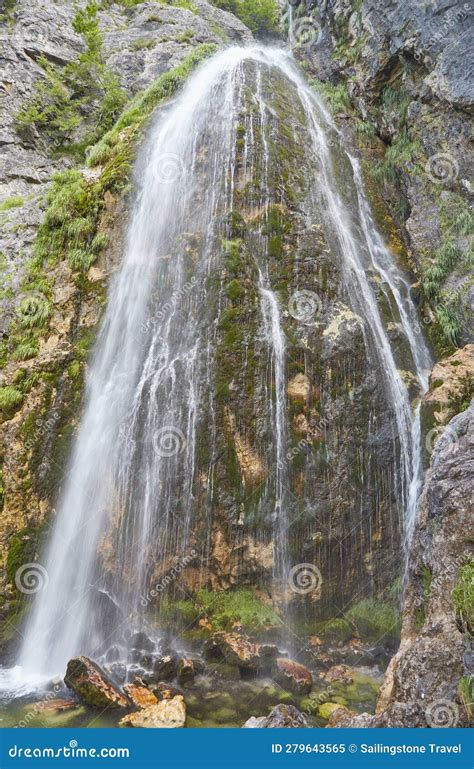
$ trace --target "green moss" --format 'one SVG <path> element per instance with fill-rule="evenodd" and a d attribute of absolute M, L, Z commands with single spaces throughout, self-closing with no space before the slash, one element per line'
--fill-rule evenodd
<path fill-rule="evenodd" d="M 345 618 L 355 629 L 360 638 L 365 641 L 382 643 L 394 640 L 399 637 L 400 627 L 400 617 L 398 612 L 392 605 L 380 602 L 373 599 L 364 599 L 353 606 L 346 612 Z"/>
<path fill-rule="evenodd" d="M 18 195 L 19 196 L 12 196 L 3 201 L 0 205 L 0 212 L 9 210 L 17 207 L 21 207 L 25 202 L 23 197 Z"/>
<path fill-rule="evenodd" d="M 241 282 L 236 278 L 228 283 L 226 287 L 226 294 L 229 299 L 233 302 L 239 302 L 245 295 L 245 289 Z"/>
<path fill-rule="evenodd" d="M 474 630 L 474 561 L 460 568 L 456 584 L 452 592 L 452 597 L 456 613 L 457 621 L 464 632 L 468 632 L 472 634 Z"/>
<path fill-rule="evenodd" d="M 320 633 L 321 637 L 326 641 L 331 642 L 348 642 L 353 636 L 354 632 L 350 624 L 344 618 L 335 618 L 330 620 L 321 628 Z"/>
<path fill-rule="evenodd" d="M 10 537 L 8 541 L 8 549 L 6 563 L 6 572 L 8 581 L 15 585 L 15 576 L 19 568 L 25 564 L 34 562 L 38 557 L 39 543 L 41 528 L 26 527 Z"/>

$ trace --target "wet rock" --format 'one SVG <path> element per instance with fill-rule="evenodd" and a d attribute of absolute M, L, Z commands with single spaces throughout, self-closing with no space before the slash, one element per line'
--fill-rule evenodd
<path fill-rule="evenodd" d="M 137 665 L 133 665 L 128 668 L 127 673 L 127 679 L 129 682 L 133 682 L 138 679 L 142 680 L 141 679 L 147 676 L 147 672 L 141 667 Z"/>
<path fill-rule="evenodd" d="M 194 662 L 192 659 L 187 658 L 183 658 L 179 660 L 177 668 L 177 679 L 179 684 L 182 685 L 192 683 L 194 680 L 196 672 Z"/>
<path fill-rule="evenodd" d="M 157 703 L 158 699 L 154 693 L 149 688 L 142 685 L 129 683 L 123 687 L 125 692 L 136 707 L 142 709 L 153 705 Z"/>
<path fill-rule="evenodd" d="M 160 682 L 153 686 L 152 690 L 155 695 L 159 700 L 166 699 L 171 699 L 177 696 L 183 696 L 183 692 L 176 687 L 174 687 L 165 682 Z"/>
<path fill-rule="evenodd" d="M 94 707 L 103 708 L 125 708 L 130 706 L 130 700 L 119 690 L 98 665 L 86 657 L 80 656 L 69 661 L 64 681 L 68 687 L 74 691 L 84 703 Z"/>
<path fill-rule="evenodd" d="M 114 680 L 121 684 L 126 680 L 127 676 L 127 669 L 125 665 L 121 663 L 117 662 L 110 665 L 107 669 L 110 674 Z"/>
<path fill-rule="evenodd" d="M 247 635 L 231 632 L 220 632 L 213 635 L 204 645 L 203 651 L 206 657 L 212 659 L 223 659 L 230 665 L 235 665 L 242 671 L 262 671 L 270 669 L 275 662 L 279 652 L 275 645 L 254 643 Z"/>
<path fill-rule="evenodd" d="M 330 668 L 323 676 L 324 680 L 328 682 L 338 682 L 344 684 L 350 684 L 354 681 L 350 668 L 345 665 L 337 665 Z"/>
<path fill-rule="evenodd" d="M 279 657 L 276 661 L 276 672 L 274 676 L 275 681 L 280 684 L 283 688 L 298 694 L 306 694 L 310 692 L 313 682 L 312 676 L 309 670 L 304 666 L 294 661 Z"/>
<path fill-rule="evenodd" d="M 167 699 L 128 715 L 121 719 L 119 723 L 119 727 L 144 728 L 184 728 L 186 720 L 186 709 L 184 698 L 179 695 L 171 699 Z"/>
<path fill-rule="evenodd" d="M 305 716 L 295 707 L 291 705 L 278 704 L 267 717 L 252 717 L 247 720 L 242 728 L 307 728 L 307 722 Z"/>
<path fill-rule="evenodd" d="M 156 678 L 162 680 L 171 680 L 176 676 L 178 664 L 178 659 L 176 655 L 171 654 L 167 654 L 156 659 L 153 664 L 153 673 Z"/>
<path fill-rule="evenodd" d="M 143 631 L 139 631 L 131 636 L 129 643 L 130 647 L 137 650 L 144 652 L 152 652 L 155 648 L 155 644 Z"/>
<path fill-rule="evenodd" d="M 347 707 L 339 705 L 327 711 L 327 714 L 321 717 L 328 719 L 327 727 L 342 728 L 353 725 L 352 722 L 357 713 Z M 326 703 L 332 705 L 335 703 Z"/>

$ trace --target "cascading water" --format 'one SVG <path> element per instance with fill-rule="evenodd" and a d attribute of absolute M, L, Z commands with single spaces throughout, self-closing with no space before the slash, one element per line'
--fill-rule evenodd
<path fill-rule="evenodd" d="M 98 657 L 107 646 L 143 625 L 150 586 L 175 558 L 184 558 L 193 547 L 204 565 L 211 556 L 212 511 L 219 484 L 220 441 L 223 430 L 219 415 L 224 398 L 227 429 L 236 445 L 247 507 L 271 534 L 274 582 L 284 583 L 291 563 L 308 560 L 294 551 L 290 509 L 305 482 L 300 471 L 289 470 L 290 416 L 287 399 L 289 352 L 287 298 L 283 299 L 280 231 L 271 219 L 282 214 L 283 196 L 274 179 L 275 83 L 291 96 L 302 130 L 288 130 L 288 140 L 305 162 L 305 202 L 293 208 L 309 228 L 315 210 L 323 221 L 328 250 L 339 263 L 343 281 L 336 301 L 344 298 L 362 321 L 367 358 L 376 367 L 378 398 L 383 391 L 391 417 L 390 438 L 395 446 L 392 473 L 398 480 L 396 505 L 409 537 L 420 484 L 420 433 L 418 408 L 412 408 L 376 290 L 382 293 L 421 392 L 425 390 L 429 357 L 420 331 L 408 284 L 376 229 L 363 189 L 358 160 L 344 152 L 341 138 L 325 108 L 297 70 L 289 53 L 275 48 L 231 48 L 215 56 L 194 74 L 178 99 L 157 118 L 139 162 L 141 181 L 129 227 L 123 264 L 113 284 L 87 383 L 86 406 L 71 460 L 69 474 L 46 557 L 49 587 L 35 600 L 18 659 L 18 674 L 29 680 L 63 673 L 68 660 L 78 652 Z M 246 381 L 257 380 L 257 390 L 246 399 L 260 404 L 248 424 L 228 407 L 237 389 L 234 368 L 221 387 L 223 362 L 245 316 L 239 304 L 241 288 L 236 278 L 226 284 L 229 269 L 242 272 L 243 228 L 253 228 L 245 245 L 250 254 L 245 277 L 259 307 L 260 321 L 254 334 L 241 333 L 239 341 Z M 336 145 L 340 166 L 350 171 L 352 189 L 340 192 L 330 142 Z M 320 484 L 327 483 L 329 470 L 317 471 L 318 457 L 308 450 L 302 457 Z M 245 198 L 245 215 L 233 233 L 236 202 Z M 361 463 L 362 486 L 373 470 L 373 457 Z M 366 433 L 382 418 L 373 407 L 366 422 Z M 230 521 L 231 534 L 238 543 L 240 521 Z M 283 281 L 303 280 L 293 266 Z M 302 350 L 310 349 L 305 333 L 300 332 Z M 318 338 L 329 338 L 317 324 L 313 328 Z M 358 508 L 354 509 L 358 530 L 362 528 Z M 260 489 L 254 504 L 249 488 Z M 304 490 L 303 508 L 309 509 Z M 255 374 L 255 359 L 262 364 Z"/>

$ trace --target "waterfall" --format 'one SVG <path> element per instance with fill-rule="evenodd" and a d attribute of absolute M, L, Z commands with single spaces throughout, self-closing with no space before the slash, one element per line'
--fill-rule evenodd
<path fill-rule="evenodd" d="M 398 441 L 400 495 L 397 502 L 407 538 L 411 532 L 421 478 L 419 408 L 411 404 L 370 277 L 376 275 L 399 323 L 421 394 L 426 390 L 426 371 L 430 362 L 406 279 L 376 229 L 364 191 L 358 161 L 344 150 L 343 140 L 323 104 L 306 83 L 288 52 L 277 48 L 232 48 L 220 53 L 199 68 L 177 99 L 156 117 L 137 162 L 135 203 L 131 213 L 122 266 L 113 282 L 87 381 L 85 409 L 69 466 L 69 471 L 44 563 L 49 577 L 48 589 L 36 596 L 17 661 L 23 678 L 63 674 L 68 660 L 78 652 L 97 657 L 113 642 L 126 643 L 127 633 L 144 625 L 143 602 L 156 575 L 156 563 L 184 557 L 195 547 L 205 561 L 211 534 L 207 502 L 202 503 L 204 537 L 195 538 L 196 509 L 201 505 L 197 480 L 204 463 L 199 454 L 204 444 L 207 480 L 203 487 L 210 500 L 214 489 L 218 427 L 215 353 L 225 297 L 221 248 L 241 179 L 259 172 L 262 185 L 251 201 L 264 223 L 279 200 L 269 180 L 272 97 L 261 78 L 277 72 L 304 116 L 305 156 L 311 172 L 309 200 L 304 215 L 309 218 L 313 205 L 322 210 L 329 240 L 340 258 L 345 293 L 352 308 L 363 320 L 365 344 L 377 367 L 395 425 L 393 441 Z M 268 234 L 262 226 L 256 233 L 253 272 L 261 319 L 259 334 L 269 366 L 264 391 L 264 424 L 260 431 L 266 465 L 271 467 L 264 490 L 273 509 L 274 579 L 283 581 L 290 565 L 288 502 L 290 481 L 287 469 L 288 435 L 286 310 L 278 288 L 273 284 Z M 351 171 L 354 194 L 339 191 L 331 146 Z M 259 136 L 263 152 L 256 169 L 252 149 Z M 254 110 L 249 118 L 242 105 L 251 92 Z M 242 143 L 236 124 L 245 121 L 245 136 Z M 237 434 L 239 423 L 233 415 L 229 423 Z"/>

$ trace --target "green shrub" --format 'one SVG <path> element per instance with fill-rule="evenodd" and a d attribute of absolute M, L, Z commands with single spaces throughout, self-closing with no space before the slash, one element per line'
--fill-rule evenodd
<path fill-rule="evenodd" d="M 464 632 L 468 632 L 472 634 L 474 631 L 474 561 L 460 568 L 456 584 L 452 592 L 452 597 L 456 613 L 457 619 Z"/>
<path fill-rule="evenodd" d="M 48 300 L 44 297 L 33 294 L 24 298 L 20 303 L 17 313 L 20 325 L 25 328 L 41 327 L 45 325 L 51 314 L 51 306 Z"/>
<path fill-rule="evenodd" d="M 212 4 L 221 9 L 233 13 L 256 35 L 265 35 L 277 33 L 280 14 L 279 4 L 274 0 L 211 0 Z"/>
<path fill-rule="evenodd" d="M 87 158 L 87 165 L 91 167 L 108 162 L 118 150 L 121 143 L 121 135 L 125 128 L 133 129 L 141 126 L 161 100 L 171 97 L 185 81 L 193 69 L 202 61 L 216 51 L 216 46 L 212 44 L 203 44 L 196 47 L 178 66 L 162 75 L 144 91 L 136 96 L 122 113 L 115 124 L 89 152 Z"/>
<path fill-rule="evenodd" d="M 3 417 L 10 417 L 23 401 L 23 392 L 12 386 L 0 387 L 0 411 Z"/>
<path fill-rule="evenodd" d="M 399 636 L 400 628 L 400 619 L 399 614 L 392 605 L 379 602 L 373 599 L 364 599 L 351 607 L 345 615 L 346 620 L 352 625 L 361 639 L 370 642 L 380 643 L 394 640 Z"/>
<path fill-rule="evenodd" d="M 468 719 L 471 720 L 473 716 L 474 708 L 473 675 L 461 677 L 458 687 L 458 692 L 460 701 L 464 709 Z"/>
<path fill-rule="evenodd" d="M 34 357 L 38 354 L 39 348 L 38 342 L 33 338 L 27 337 L 20 340 L 17 344 L 12 356 L 14 360 L 22 361 L 30 359 Z"/>
<path fill-rule="evenodd" d="M 337 114 L 345 111 L 351 107 L 350 98 L 348 93 L 346 83 L 335 84 L 312 79 L 311 84 L 315 89 L 323 98 L 328 104 L 332 113 Z"/>
<path fill-rule="evenodd" d="M 103 52 L 103 36 L 99 27 L 98 15 L 99 5 L 92 0 L 83 8 L 77 11 L 72 23 L 74 31 L 82 36 L 85 43 L 85 49 L 77 59 L 58 69 L 43 56 L 38 59 L 38 64 L 43 68 L 43 77 L 37 84 L 31 101 L 22 107 L 17 116 L 17 125 L 20 130 L 33 125 L 45 133 L 56 146 L 62 146 L 69 141 L 86 116 L 90 127 L 90 133 L 87 142 L 95 141 L 112 126 L 117 115 L 124 105 L 127 98 L 114 72 L 107 67 Z"/>

